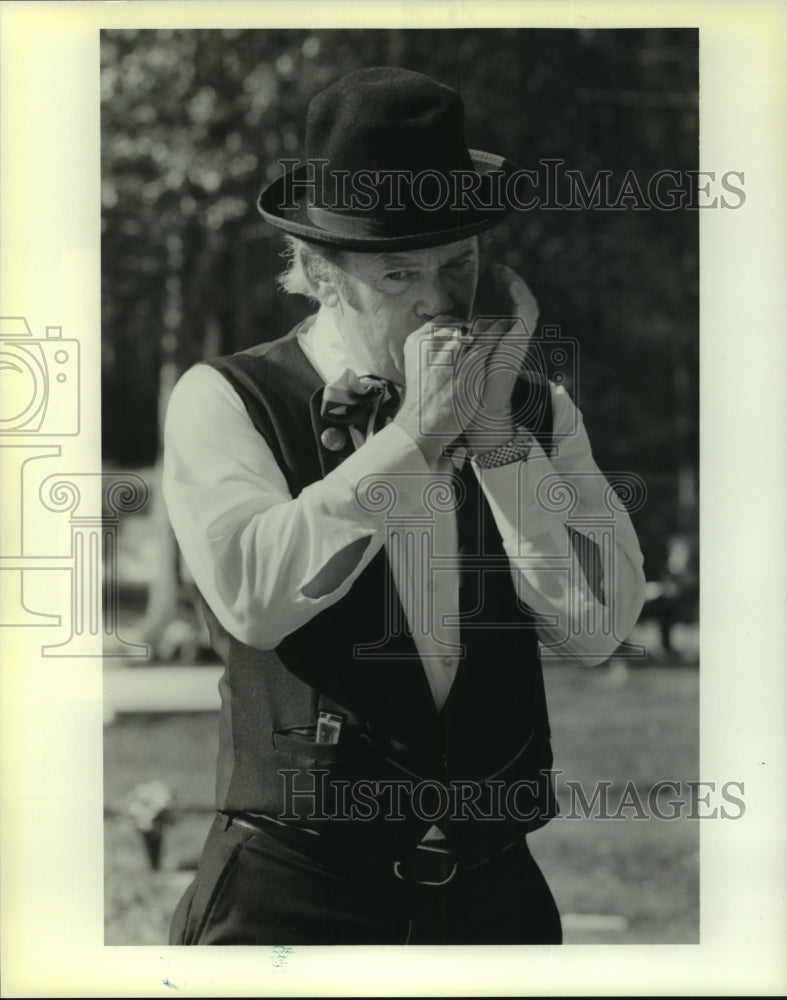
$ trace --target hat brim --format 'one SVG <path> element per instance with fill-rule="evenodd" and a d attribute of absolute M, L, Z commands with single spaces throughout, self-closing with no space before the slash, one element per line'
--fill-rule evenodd
<path fill-rule="evenodd" d="M 450 226 L 420 229 L 414 225 L 414 231 L 407 233 L 379 232 L 375 233 L 340 231 L 338 223 L 333 226 L 337 213 L 321 212 L 319 225 L 309 213 L 306 197 L 296 200 L 294 204 L 284 207 L 286 194 L 293 200 L 293 181 L 302 192 L 306 185 L 306 164 L 301 164 L 270 183 L 259 196 L 257 203 L 258 211 L 268 223 L 293 236 L 314 244 L 362 252 L 422 249 L 460 241 L 495 227 L 503 220 L 511 208 L 505 202 L 488 207 L 468 207 L 452 212 Z M 518 169 L 511 161 L 493 154 L 471 149 L 469 153 L 475 169 L 482 175 L 494 171 L 509 175 Z M 422 213 L 422 222 L 433 222 L 428 213 Z M 348 223 L 346 217 L 341 220 L 342 228 Z M 397 227 L 401 227 L 401 220 L 396 218 Z M 363 229 L 362 216 L 358 228 Z"/>

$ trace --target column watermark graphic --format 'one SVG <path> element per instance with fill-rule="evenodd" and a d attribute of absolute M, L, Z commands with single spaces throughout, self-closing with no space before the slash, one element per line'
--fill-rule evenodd
<path fill-rule="evenodd" d="M 553 472 L 540 477 L 535 487 L 535 503 L 541 510 L 564 517 L 567 531 L 564 555 L 554 560 L 541 560 L 522 554 L 511 562 L 516 566 L 564 575 L 567 604 L 563 622 L 556 616 L 550 624 L 558 638 L 543 649 L 544 659 L 562 658 L 561 648 L 579 637 L 600 635 L 611 638 L 617 644 L 616 657 L 642 660 L 647 652 L 643 645 L 627 642 L 627 636 L 616 635 L 614 609 L 616 586 L 615 558 L 618 515 L 640 510 L 647 498 L 647 488 L 642 478 L 631 472 L 596 473 L 573 473 L 569 479 Z M 589 492 L 601 494 L 601 503 L 594 503 L 591 515 L 582 500 Z M 525 537 L 528 504 L 522 504 L 519 538 Z M 520 488 L 525 474 L 523 468 L 520 472 Z"/>
<path fill-rule="evenodd" d="M 457 569 L 456 556 L 440 554 L 437 543 L 436 518 L 454 511 L 464 500 L 464 485 L 449 474 L 403 472 L 393 476 L 366 475 L 356 487 L 356 499 L 361 509 L 371 513 L 384 513 L 386 518 L 385 546 L 391 573 L 386 575 L 385 592 L 385 631 L 376 642 L 354 646 L 354 654 L 357 659 L 385 659 L 389 641 L 411 633 L 404 611 L 409 608 L 420 612 L 414 616 L 416 635 L 430 636 L 438 649 L 434 654 L 398 653 L 398 658 L 420 660 L 424 655 L 445 656 L 461 656 L 463 646 L 446 638 L 444 624 L 435 613 L 434 598 L 440 573 Z M 394 581 L 397 576 L 406 580 L 406 589 L 399 594 Z M 402 573 L 404 567 L 410 567 L 410 573 Z"/>
<path fill-rule="evenodd" d="M 454 460 L 454 472 L 367 474 L 356 486 L 356 501 L 364 513 L 385 514 L 385 546 L 392 574 L 387 578 L 385 632 L 376 642 L 355 647 L 358 659 L 386 658 L 386 644 L 408 632 L 408 618 L 415 622 L 413 637 L 428 635 L 436 646 L 435 656 L 464 649 L 459 637 L 463 629 L 538 629 L 544 660 L 572 660 L 578 648 L 585 663 L 606 661 L 613 652 L 617 659 L 645 659 L 647 648 L 619 634 L 616 618 L 618 583 L 617 557 L 623 540 L 621 532 L 630 532 L 629 515 L 643 508 L 649 494 L 644 479 L 631 471 L 602 472 L 595 468 L 559 472 L 561 455 L 584 430 L 579 410 L 579 344 L 552 324 L 529 333 L 521 317 L 506 316 L 512 326 L 501 342 L 498 333 L 487 333 L 488 323 L 501 317 L 475 317 L 471 325 L 459 327 L 455 352 L 446 351 L 445 324 L 432 331 L 442 339 L 425 338 L 420 345 L 419 378 L 432 365 L 454 366 L 453 424 L 450 430 L 430 431 L 424 415 L 420 432 L 443 443 L 443 455 Z M 474 547 L 461 538 L 459 550 L 438 543 L 439 519 L 447 513 L 459 513 L 469 498 L 460 470 L 469 466 L 473 453 L 456 434 L 475 413 L 474 444 L 501 440 L 501 417 L 483 412 L 484 381 L 490 377 L 490 359 L 474 349 L 485 337 L 498 338 L 501 347 L 492 357 L 491 367 L 517 376 L 511 408 L 502 421 L 531 431 L 532 447 L 527 460 L 517 462 L 515 492 L 506 507 L 514 525 L 517 547 L 486 549 L 482 488 L 471 535 L 481 541 Z M 440 616 L 436 611 L 434 597 L 449 574 L 475 578 L 476 606 Z M 512 576 L 521 614 L 504 616 L 487 596 L 500 573 Z M 552 597 L 548 610 L 532 611 L 527 595 L 535 591 Z M 548 554 L 533 543 L 533 537 L 552 533 Z M 556 418 L 558 395 L 569 388 L 574 403 L 563 404 Z M 594 654 L 588 640 L 603 639 L 603 653 Z M 398 593 L 390 576 L 398 576 L 408 588 Z M 472 342 L 474 350 L 463 354 L 462 344 Z M 419 384 L 410 389 L 421 399 Z M 409 615 L 407 609 L 420 609 L 420 614 Z"/>
<path fill-rule="evenodd" d="M 446 542 L 439 526 L 453 520 L 467 502 L 467 489 L 457 467 L 451 472 L 366 475 L 356 489 L 356 500 L 363 511 L 385 514 L 385 547 L 391 573 L 386 574 L 384 629 L 379 638 L 354 647 L 358 660 L 388 659 L 388 642 L 404 635 L 429 638 L 431 651 L 397 652 L 401 658 L 462 657 L 461 632 L 467 629 L 540 629 L 543 658 L 569 659 L 569 646 L 581 636 L 605 636 L 617 645 L 616 657 L 644 659 L 646 649 L 615 633 L 615 557 L 619 515 L 640 509 L 648 497 L 644 481 L 630 472 L 559 475 L 549 463 L 528 462 L 519 467 L 516 500 L 518 538 L 527 538 L 532 516 L 561 515 L 566 528 L 563 548 L 546 558 L 521 549 L 493 554 L 464 545 L 459 553 Z M 63 454 L 58 439 L 80 433 L 80 351 L 77 339 L 64 337 L 62 327 L 46 327 L 46 337 L 35 338 L 24 317 L 0 317 L 0 370 L 6 390 L 0 409 L 0 444 L 5 480 L 0 559 L 0 627 L 62 628 L 66 637 L 41 645 L 45 657 L 92 656 L 146 658 L 150 647 L 120 637 L 118 550 L 120 517 L 143 511 L 149 500 L 147 483 L 132 473 L 51 472 L 51 463 Z M 580 384 L 579 345 L 556 325 L 544 325 L 530 333 L 517 316 L 495 363 L 526 377 L 512 414 L 515 422 L 538 428 L 545 421 L 548 392 L 567 388 L 576 399 Z M 549 579 L 546 593 L 556 590 L 565 595 L 552 614 L 530 615 L 523 593 L 517 593 L 523 614 L 516 618 L 490 606 L 487 584 L 501 574 L 513 574 L 515 582 Z M 458 422 L 464 423 L 470 410 L 477 411 L 485 374 L 471 359 L 457 366 L 455 403 Z M 449 615 L 440 597 L 457 573 L 475 577 L 477 605 Z M 38 597 L 35 584 L 51 573 L 67 574 L 70 596 L 66 614 L 56 613 Z M 575 435 L 583 433 L 578 408 L 570 407 L 564 420 L 549 427 L 550 456 L 556 458 Z M 47 548 L 32 529 L 32 518 L 58 532 L 58 545 Z M 468 330 L 471 337 L 484 338 L 483 324 L 496 317 L 476 317 Z M 499 428 L 482 413 L 479 428 L 499 437 Z M 434 363 L 427 339 L 422 346 L 424 367 Z M 96 640 L 112 639 L 105 654 Z M 479 508 L 476 536 L 484 536 Z M 583 502 L 593 492 L 595 503 Z"/>
<path fill-rule="evenodd" d="M 118 552 L 119 515 L 139 512 L 147 506 L 149 489 L 142 478 L 134 474 L 86 474 L 54 475 L 49 477 L 42 483 L 39 495 L 42 505 L 49 511 L 69 515 L 70 539 L 69 570 L 71 581 L 71 607 L 70 636 L 63 642 L 42 647 L 43 656 L 81 656 L 142 657 L 148 655 L 148 645 L 128 642 L 119 635 Z M 111 650 L 97 654 L 95 640 L 99 637 L 114 640 Z"/>

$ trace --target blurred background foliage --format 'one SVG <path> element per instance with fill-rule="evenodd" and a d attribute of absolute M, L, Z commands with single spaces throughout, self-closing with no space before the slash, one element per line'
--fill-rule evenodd
<path fill-rule="evenodd" d="M 306 301 L 276 292 L 273 277 L 283 268 L 281 238 L 256 214 L 255 199 L 263 186 L 280 173 L 279 159 L 301 157 L 305 114 L 310 97 L 345 73 L 361 66 L 393 64 L 425 72 L 462 93 L 469 146 L 504 154 L 526 168 L 537 169 L 540 159 L 559 158 L 590 182 L 597 170 L 611 170 L 618 184 L 631 169 L 642 185 L 658 170 L 686 171 L 698 168 L 698 34 L 693 29 L 581 30 L 485 29 L 448 31 L 345 29 L 293 30 L 226 30 L 105 30 L 101 35 L 102 203 L 103 448 L 107 464 L 125 467 L 153 466 L 158 457 L 162 412 L 173 382 L 192 362 L 282 336 L 310 310 Z M 496 232 L 494 255 L 526 277 L 540 302 L 542 323 L 556 324 L 579 345 L 580 385 L 574 387 L 602 470 L 635 472 L 648 484 L 648 503 L 634 515 L 651 580 L 663 574 L 670 535 L 696 533 L 698 453 L 698 212 L 689 210 L 563 211 L 535 210 L 512 215 Z"/>

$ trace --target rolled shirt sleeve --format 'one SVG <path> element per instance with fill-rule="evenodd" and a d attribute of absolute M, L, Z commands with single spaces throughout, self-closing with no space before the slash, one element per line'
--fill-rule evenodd
<path fill-rule="evenodd" d="M 589 665 L 602 662 L 613 654 L 635 625 L 644 601 L 643 556 L 629 515 L 594 461 L 582 416 L 562 387 L 551 386 L 555 454 L 549 458 L 536 441 L 526 461 L 489 469 L 475 467 L 501 534 L 519 599 L 537 614 L 539 638 L 546 648 L 545 655 Z"/>
<path fill-rule="evenodd" d="M 402 473 L 429 473 L 418 445 L 393 423 L 383 429 L 328 474 L 293 497 L 267 443 L 251 423 L 240 397 L 222 375 L 206 365 L 196 365 L 179 380 L 171 397 L 165 421 L 163 490 L 170 520 L 187 565 L 201 593 L 225 629 L 242 642 L 260 649 L 274 648 L 286 636 L 343 597 L 386 540 L 386 510 L 378 504 L 362 502 L 364 483 L 377 477 L 397 476 L 399 509 L 422 504 L 419 477 L 398 476 Z M 411 496 L 407 492 L 407 483 L 413 483 Z"/>

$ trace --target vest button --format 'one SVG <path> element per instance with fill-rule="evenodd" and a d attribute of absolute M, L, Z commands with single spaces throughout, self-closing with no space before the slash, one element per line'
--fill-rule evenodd
<path fill-rule="evenodd" d="M 342 450 L 346 445 L 348 441 L 348 434 L 344 429 L 333 426 L 325 429 L 321 434 L 321 442 L 326 449 L 330 451 L 335 452 Z"/>

